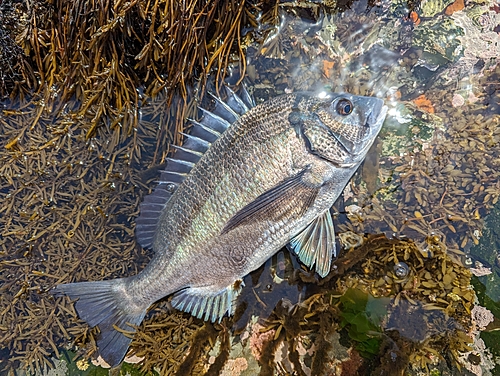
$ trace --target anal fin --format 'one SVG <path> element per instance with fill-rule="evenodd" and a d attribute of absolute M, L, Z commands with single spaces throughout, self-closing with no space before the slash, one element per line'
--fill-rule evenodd
<path fill-rule="evenodd" d="M 311 269 L 314 265 L 317 272 L 321 277 L 325 277 L 330 271 L 332 256 L 336 257 L 336 250 L 334 226 L 330 210 L 328 210 L 319 216 L 312 222 L 301 232 L 293 238 L 291 240 L 288 245 L 298 256 L 301 261 Z"/>
<path fill-rule="evenodd" d="M 220 322 L 225 314 L 232 315 L 234 311 L 234 307 L 237 296 L 239 295 L 244 284 L 242 280 L 237 280 L 232 284 L 221 290 L 214 290 L 214 286 L 190 287 L 185 289 L 175 294 L 171 303 L 177 309 L 190 313 L 194 316 L 201 319 Z"/>

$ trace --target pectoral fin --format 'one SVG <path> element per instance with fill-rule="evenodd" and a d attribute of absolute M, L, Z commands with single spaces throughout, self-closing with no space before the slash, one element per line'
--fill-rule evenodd
<path fill-rule="evenodd" d="M 222 231 L 222 234 L 226 233 L 245 223 L 255 222 L 267 219 L 271 221 L 276 221 L 280 219 L 284 216 L 302 216 L 305 212 L 313 203 L 319 190 L 319 187 L 312 187 L 303 182 L 303 177 L 307 170 L 303 170 L 298 174 L 293 177 L 289 178 L 262 194 L 235 214 L 227 223 Z"/>
<path fill-rule="evenodd" d="M 317 272 L 321 277 L 325 277 L 330 271 L 332 255 L 336 257 L 336 251 L 334 227 L 332 218 L 329 210 L 318 217 L 305 228 L 302 232 L 297 235 L 290 241 L 289 245 L 298 256 L 302 262 L 310 268 L 314 265 Z"/>

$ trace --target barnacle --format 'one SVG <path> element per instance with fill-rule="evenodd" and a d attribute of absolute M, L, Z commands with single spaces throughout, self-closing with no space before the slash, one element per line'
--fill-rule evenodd
<path fill-rule="evenodd" d="M 394 273 L 397 278 L 403 279 L 407 277 L 409 272 L 409 268 L 407 264 L 403 262 L 399 262 L 394 265 Z"/>

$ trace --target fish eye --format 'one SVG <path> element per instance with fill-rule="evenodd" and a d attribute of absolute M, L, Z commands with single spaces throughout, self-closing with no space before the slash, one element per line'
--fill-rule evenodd
<path fill-rule="evenodd" d="M 337 113 L 344 116 L 347 115 L 348 115 L 352 112 L 353 108 L 352 102 L 347 99 L 342 99 L 338 101 L 336 108 Z"/>

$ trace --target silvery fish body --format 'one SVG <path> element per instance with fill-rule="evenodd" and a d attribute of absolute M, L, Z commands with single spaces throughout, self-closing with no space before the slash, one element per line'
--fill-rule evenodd
<path fill-rule="evenodd" d="M 335 249 L 335 238 L 332 218 L 329 210 L 363 159 L 380 130 L 387 110 L 380 99 L 340 93 L 298 93 L 279 96 L 252 108 L 253 103 L 246 94 L 241 98 L 226 88 L 228 99 L 226 104 L 216 97 L 214 112 L 203 111 L 202 121 L 193 123 L 192 131 L 162 174 L 157 188 L 142 204 L 136 230 L 141 246 L 154 248 L 155 255 L 146 268 L 136 276 L 108 281 L 74 283 L 56 286 L 56 291 L 78 299 L 75 310 L 91 326 L 99 325 L 102 337 L 98 340 L 99 352 L 108 363 L 115 365 L 122 361 L 131 340 L 114 329 L 113 324 L 130 331 L 129 323 L 137 326 L 142 320 L 148 307 L 159 299 L 174 293 L 171 305 L 206 320 L 218 321 L 226 314 L 232 314 L 234 302 L 242 287 L 242 277 L 259 267 L 278 250 L 287 244 L 296 252 L 303 263 L 314 268 L 322 276 L 328 274 Z"/>

